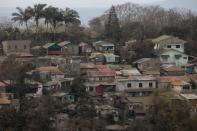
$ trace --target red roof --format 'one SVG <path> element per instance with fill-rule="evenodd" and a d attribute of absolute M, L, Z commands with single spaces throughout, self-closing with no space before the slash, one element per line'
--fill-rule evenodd
<path fill-rule="evenodd" d="M 90 71 L 88 72 L 88 76 L 95 77 L 114 77 L 115 75 L 115 71 L 109 70 L 111 71 Z"/>

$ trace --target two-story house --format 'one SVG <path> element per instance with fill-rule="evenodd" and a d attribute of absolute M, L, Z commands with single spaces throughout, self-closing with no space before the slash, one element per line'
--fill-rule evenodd
<path fill-rule="evenodd" d="M 13 54 L 16 53 L 25 53 L 29 54 L 30 52 L 30 45 L 31 41 L 29 40 L 11 40 L 7 41 L 3 41 L 2 43 L 3 49 L 4 54 L 7 55 Z"/>
<path fill-rule="evenodd" d="M 156 80 L 157 79 L 151 76 L 130 76 L 129 78 L 121 79 L 117 80 L 116 91 L 123 92 L 125 92 L 129 94 L 134 97 L 148 96 L 149 95 L 157 88 Z"/>
<path fill-rule="evenodd" d="M 88 71 L 87 73 L 87 77 L 85 85 L 86 86 L 86 90 L 91 94 L 101 95 L 105 92 L 115 91 L 115 76 L 116 74 L 114 70 L 99 70 L 95 71 Z"/>
<path fill-rule="evenodd" d="M 104 41 L 100 41 L 93 43 L 94 48 L 95 46 L 96 51 L 98 51 L 104 53 L 114 53 L 115 49 L 115 45 L 113 43 Z"/>
<path fill-rule="evenodd" d="M 163 35 L 159 37 L 152 40 L 155 45 L 154 44 L 154 48 L 161 62 L 161 64 L 169 64 L 178 66 L 182 66 L 188 63 L 188 54 L 187 56 L 184 52 L 184 46 L 186 42 L 186 41 L 180 39 L 176 37 L 165 35 Z"/>

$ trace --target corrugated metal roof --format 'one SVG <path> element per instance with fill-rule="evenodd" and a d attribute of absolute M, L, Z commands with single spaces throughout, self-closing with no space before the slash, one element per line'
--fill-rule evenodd
<path fill-rule="evenodd" d="M 189 100 L 197 100 L 197 95 L 195 94 L 180 94 L 181 96 Z"/>
<path fill-rule="evenodd" d="M 55 45 L 55 43 L 48 43 L 44 45 L 43 48 L 47 49 L 48 48 L 53 45 Z"/>
<path fill-rule="evenodd" d="M 114 46 L 114 44 L 110 42 L 104 41 L 98 41 L 93 43 L 94 46 L 98 45 L 107 46 Z"/>
<path fill-rule="evenodd" d="M 39 49 L 43 47 L 41 46 L 35 46 L 30 49 Z"/>
<path fill-rule="evenodd" d="M 141 59 L 140 59 L 132 63 L 141 63 L 149 60 L 153 58 L 143 58 Z"/>
<path fill-rule="evenodd" d="M 133 69 L 123 70 L 121 70 L 121 72 L 123 75 L 124 76 L 137 76 L 142 74 L 135 68 L 131 68 Z"/>
<path fill-rule="evenodd" d="M 72 43 L 69 41 L 64 41 L 57 44 L 58 45 L 61 47 L 67 46 L 65 45 Z"/>

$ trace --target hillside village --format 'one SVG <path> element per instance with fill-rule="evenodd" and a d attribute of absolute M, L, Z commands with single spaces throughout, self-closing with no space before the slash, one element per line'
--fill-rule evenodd
<path fill-rule="evenodd" d="M 187 42 L 176 37 L 164 35 L 152 40 L 154 44 L 154 49 L 158 56 L 154 58 L 143 58 L 136 61 L 131 65 L 120 64 L 120 56 L 114 54 L 114 44 L 106 41 L 99 41 L 91 44 L 82 42 L 77 45 L 73 44 L 69 41 L 65 41 L 60 43 L 48 43 L 39 48 L 38 46 L 30 48 L 30 41 L 25 40 L 3 41 L 2 46 L 4 56 L 1 56 L 1 60 L 6 58 L 11 54 L 15 56 L 17 60 L 24 64 L 29 63 L 33 68 L 33 70 L 26 72 L 25 85 L 29 91 L 25 93 L 25 96 L 32 99 L 35 99 L 44 95 L 44 90 L 51 92 L 51 97 L 67 102 L 74 105 L 77 101 L 76 96 L 70 92 L 72 83 L 76 77 L 84 78 L 84 88 L 87 93 L 95 102 L 95 106 L 98 108 L 97 111 L 103 118 L 107 115 L 112 115 L 112 121 L 117 122 L 120 116 L 115 102 L 126 104 L 130 113 L 127 115 L 128 119 L 133 117 L 140 118 L 144 117 L 149 109 L 152 105 L 151 98 L 155 91 L 163 91 L 167 94 L 170 94 L 170 99 L 182 102 L 188 102 L 192 109 L 192 112 L 196 112 L 197 108 L 197 91 L 196 87 L 197 83 L 197 72 L 196 57 L 190 56 L 184 53 L 184 46 Z M 18 110 L 20 106 L 18 100 L 14 98 L 14 94 L 6 92 L 6 88 L 10 85 L 9 81 L 1 80 L 1 96 L 0 101 L 1 109 L 8 108 L 13 108 Z M 45 51 L 43 56 L 36 55 L 36 53 Z M 64 56 L 69 52 L 69 58 Z M 98 102 L 100 98 L 104 102 Z"/>
<path fill-rule="evenodd" d="M 123 44 L 118 44 L 114 42 L 102 39 L 91 42 L 87 42 L 81 41 L 77 43 L 66 40 L 52 42 L 41 45 L 33 45 L 31 40 L 5 40 L 0 43 L 0 57 L 1 75 L 6 77 L 0 77 L 0 112 L 18 112 L 27 110 L 24 103 L 32 107 L 32 110 L 28 109 L 29 113 L 39 110 L 38 115 L 42 115 L 42 110 L 48 112 L 51 122 L 51 126 L 58 131 L 71 131 L 80 130 L 81 126 L 88 126 L 82 130 L 93 130 L 91 126 L 95 126 L 96 129 L 102 131 L 104 130 L 111 131 L 129 130 L 130 123 L 137 121 L 141 121 L 146 120 L 156 106 L 156 101 L 162 98 L 167 99 L 171 105 L 181 107 L 182 110 L 189 108 L 189 114 L 193 117 L 197 112 L 197 56 L 193 56 L 185 52 L 185 47 L 189 42 L 176 36 L 163 34 L 162 35 L 151 39 L 146 39 L 149 43 L 153 44 L 152 50 L 154 51 L 153 57 L 145 57 L 137 59 L 131 63 L 121 57 L 121 53 L 117 53 L 117 49 L 126 49 L 137 40 L 127 41 Z M 53 110 L 53 116 L 50 116 L 49 109 Z M 32 116 L 28 119 L 32 119 L 36 116 Z"/>

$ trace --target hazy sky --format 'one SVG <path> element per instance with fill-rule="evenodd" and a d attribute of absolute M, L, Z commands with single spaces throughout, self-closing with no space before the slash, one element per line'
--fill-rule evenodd
<path fill-rule="evenodd" d="M 108 7 L 112 5 L 113 4 L 115 5 L 124 3 L 129 2 L 133 2 L 143 4 L 145 4 L 160 1 L 164 1 L 162 0 L 0 0 L 0 7 L 14 7 L 18 6 L 23 7 L 31 5 L 37 3 L 48 3 L 46 4 L 60 7 L 92 7 Z"/>

